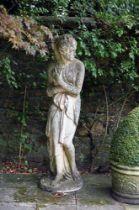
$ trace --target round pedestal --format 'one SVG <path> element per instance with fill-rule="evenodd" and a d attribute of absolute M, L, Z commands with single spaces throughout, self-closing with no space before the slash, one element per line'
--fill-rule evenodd
<path fill-rule="evenodd" d="M 42 189 L 49 192 L 55 192 L 66 193 L 73 192 L 77 191 L 81 189 L 83 185 L 83 182 L 81 178 L 80 179 L 76 181 L 70 180 L 64 180 L 54 186 L 52 184 L 52 180 L 46 177 L 42 177 L 44 178 L 41 178 L 39 185 L 41 189 Z"/>

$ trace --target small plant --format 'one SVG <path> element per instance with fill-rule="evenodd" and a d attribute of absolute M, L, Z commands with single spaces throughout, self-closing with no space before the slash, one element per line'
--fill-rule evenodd
<path fill-rule="evenodd" d="M 22 111 L 18 117 L 18 121 L 20 124 L 20 131 L 17 135 L 19 142 L 19 150 L 18 155 L 19 167 L 19 169 L 21 165 L 23 160 L 25 159 L 25 155 L 27 151 L 28 152 L 32 150 L 32 145 L 29 141 L 30 134 L 26 131 L 27 123 L 26 106 L 27 89 L 26 85 L 24 91 L 23 107 Z M 27 161 L 26 162 L 27 164 Z"/>
<path fill-rule="evenodd" d="M 7 82 L 10 87 L 14 88 L 18 88 L 18 85 L 16 81 L 15 74 L 15 73 L 11 67 L 11 61 L 9 57 L 6 57 L 0 60 L 0 75 L 2 75 L 2 76 L 6 82 Z"/>

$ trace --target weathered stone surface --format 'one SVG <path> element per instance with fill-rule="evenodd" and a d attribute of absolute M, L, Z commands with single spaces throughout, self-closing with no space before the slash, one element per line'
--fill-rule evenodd
<path fill-rule="evenodd" d="M 4 203 L 0 203 L 0 210 L 35 210 L 36 209 L 36 205 L 35 204 L 31 204 L 21 203 L 23 204 L 19 203 L 6 203 L 2 202 Z"/>
<path fill-rule="evenodd" d="M 80 191 L 76 193 L 78 200 L 78 204 L 81 205 L 88 205 L 86 206 L 93 205 L 110 205 L 114 204 L 114 206 L 117 202 L 116 201 L 112 199 L 111 194 L 111 179 L 110 175 L 97 175 L 93 176 L 91 175 L 87 175 L 89 176 L 84 176 L 84 186 L 83 190 Z"/>
<path fill-rule="evenodd" d="M 99 206 L 95 205 L 93 206 L 78 206 L 77 210 L 124 210 L 124 207 L 123 207 L 119 205 L 114 205 L 116 206 L 111 205 L 107 206 L 109 205 Z"/>
<path fill-rule="evenodd" d="M 36 210 L 77 210 L 77 207 L 74 205 L 51 205 L 43 207 L 40 206 L 42 205 L 38 206 L 38 209 Z"/>
<path fill-rule="evenodd" d="M 123 205 L 124 206 L 124 210 L 138 210 L 139 209 L 139 205 L 135 206 L 136 205 L 125 205 L 127 204 Z"/>
<path fill-rule="evenodd" d="M 14 202 L 14 197 L 12 196 L 16 193 L 16 189 L 14 188 L 7 188 L 9 189 L 4 188 L 0 188 L 0 202 L 4 202 L 3 201 L 7 203 L 8 202 Z M 8 190 L 8 194 L 7 192 Z"/>
<path fill-rule="evenodd" d="M 70 179 L 64 180 L 58 184 L 58 187 L 57 185 L 53 186 L 52 186 L 51 182 L 52 184 L 52 179 L 51 179 L 46 176 L 40 179 L 39 187 L 43 190 L 46 191 L 53 193 L 52 192 L 62 193 L 64 194 L 73 192 L 77 191 L 81 189 L 83 185 L 83 182 L 80 176 L 80 179 L 75 181 Z"/>
<path fill-rule="evenodd" d="M 60 197 L 60 198 L 44 191 L 38 188 L 39 177 L 35 176 L 15 175 L 0 175 L 1 179 L 0 184 L 1 189 L 0 194 L 0 202 L 9 202 L 26 203 L 30 203 L 47 204 L 59 204 L 64 205 L 71 204 L 75 204 L 75 194 L 73 193 Z"/>

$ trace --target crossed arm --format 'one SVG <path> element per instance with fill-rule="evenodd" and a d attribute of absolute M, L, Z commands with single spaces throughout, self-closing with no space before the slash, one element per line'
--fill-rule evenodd
<path fill-rule="evenodd" d="M 80 94 L 80 90 L 81 91 L 84 78 L 84 75 L 85 71 L 83 63 L 79 62 L 81 63 L 77 63 L 76 66 L 77 70 L 76 81 L 75 85 L 67 83 L 64 81 L 63 80 L 61 75 L 57 77 L 57 80 L 58 86 L 52 86 L 51 83 L 47 90 L 47 93 L 49 97 L 51 97 L 56 94 L 59 93 L 65 93 L 69 95 L 71 95 L 75 97 Z"/>

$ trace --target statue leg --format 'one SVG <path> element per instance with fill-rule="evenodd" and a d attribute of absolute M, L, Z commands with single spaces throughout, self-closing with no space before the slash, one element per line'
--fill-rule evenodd
<path fill-rule="evenodd" d="M 72 142 L 74 134 L 74 132 L 64 140 L 64 146 L 63 144 L 65 152 L 69 163 L 72 175 L 74 180 L 77 180 L 80 176 L 80 175 L 77 169 L 75 159 L 75 148 Z"/>
<path fill-rule="evenodd" d="M 56 168 L 56 172 L 55 176 L 56 174 L 55 178 L 52 183 L 54 185 L 59 184 L 62 179 L 63 179 L 64 171 L 64 167 L 63 152 L 63 146 L 62 144 L 58 142 L 59 132 L 57 132 L 59 128 L 57 122 L 56 123 L 54 127 L 53 134 L 54 153 L 55 163 Z"/>
<path fill-rule="evenodd" d="M 56 174 L 55 178 L 53 182 L 53 184 L 58 184 L 63 178 L 63 157 L 62 153 L 63 155 L 63 150 L 62 145 L 58 143 L 55 148 L 55 155 L 56 169 Z"/>

